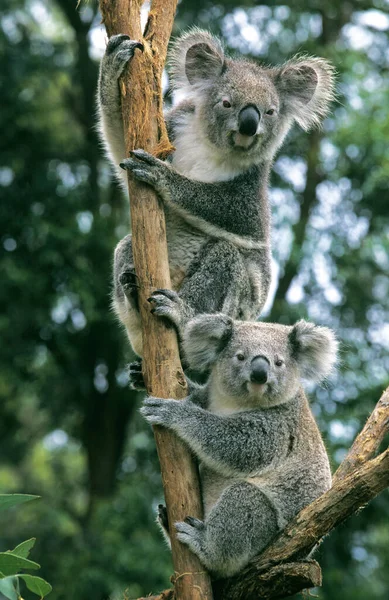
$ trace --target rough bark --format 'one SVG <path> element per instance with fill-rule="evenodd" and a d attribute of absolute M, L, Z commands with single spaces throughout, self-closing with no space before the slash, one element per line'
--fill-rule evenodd
<path fill-rule="evenodd" d="M 176 7 L 176 0 L 153 0 L 143 36 L 140 23 L 140 10 L 143 0 L 101 0 L 100 7 L 108 35 L 124 33 L 144 44 L 144 53 L 137 52 L 121 83 L 122 110 L 127 151 L 140 147 L 163 157 L 170 149 L 162 114 L 162 95 L 160 82 Z M 167 398 L 183 398 L 186 393 L 186 385 L 181 366 L 175 333 L 151 315 L 147 299 L 156 288 L 171 288 L 167 251 L 164 212 L 161 205 L 152 189 L 129 178 L 129 184 L 134 260 L 139 286 L 139 304 L 142 318 L 144 375 L 147 389 L 150 394 Z M 172 432 L 156 427 L 154 431 L 161 468 L 163 484 L 170 525 L 182 520 L 188 515 L 203 516 L 197 469 L 188 449 Z M 211 580 L 195 556 L 172 535 L 172 551 L 175 574 L 175 597 L 181 599 L 212 599 Z"/>

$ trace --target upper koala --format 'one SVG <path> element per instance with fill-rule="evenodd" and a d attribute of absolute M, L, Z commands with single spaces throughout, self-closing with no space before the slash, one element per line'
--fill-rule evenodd
<path fill-rule="evenodd" d="M 147 399 L 141 411 L 149 422 L 171 428 L 186 442 L 199 460 L 205 515 L 204 522 L 191 517 L 175 525 L 180 541 L 186 543 L 215 577 L 228 577 L 234 575 L 267 546 L 274 536 L 303 508 L 327 490 L 331 484 L 329 461 L 318 429 L 301 386 L 301 378 L 319 381 L 328 375 L 336 361 L 337 343 L 331 330 L 301 320 L 293 326 L 235 321 L 221 314 L 199 316 L 188 323 L 183 336 L 186 355 L 192 368 L 196 370 L 210 369 L 211 373 L 206 386 L 200 386 L 189 382 L 189 396 L 183 401 L 166 400 L 155 398 Z"/>
<path fill-rule="evenodd" d="M 225 55 L 219 40 L 204 31 L 193 30 L 178 39 L 173 49 L 171 60 L 173 86 L 180 98 L 176 106 L 165 114 L 170 137 L 176 149 L 169 162 L 164 162 L 141 150 L 136 150 L 126 160 L 118 83 L 118 78 L 140 44 L 123 35 L 115 36 L 110 39 L 101 64 L 99 83 L 99 106 L 102 136 L 113 163 L 131 171 L 135 178 L 152 186 L 163 200 L 166 217 L 169 260 L 173 290 L 178 290 L 182 305 L 182 325 L 196 314 L 220 311 L 238 319 L 255 319 L 266 301 L 270 282 L 270 213 L 268 199 L 268 179 L 273 157 L 294 121 L 306 129 L 318 123 L 327 111 L 333 95 L 333 69 L 325 60 L 317 58 L 295 58 L 280 67 L 268 68 L 244 59 L 230 59 Z M 119 244 L 115 253 L 114 280 L 114 308 L 125 326 L 135 351 L 142 354 L 142 346 L 132 251 L 131 237 L 127 236 Z"/>

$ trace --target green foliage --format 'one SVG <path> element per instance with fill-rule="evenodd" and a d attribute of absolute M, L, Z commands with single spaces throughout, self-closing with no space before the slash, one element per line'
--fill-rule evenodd
<path fill-rule="evenodd" d="M 30 591 L 37 595 L 42 599 L 53 590 L 51 585 L 42 578 L 19 572 L 22 570 L 36 570 L 40 568 L 39 564 L 28 559 L 29 554 L 36 541 L 34 537 L 21 543 L 11 551 L 4 552 L 0 552 L 0 590 L 1 594 L 10 600 L 20 600 L 19 581 L 23 580 Z M 4 510 L 38 498 L 38 496 L 23 494 L 0 494 L 0 510 Z"/>

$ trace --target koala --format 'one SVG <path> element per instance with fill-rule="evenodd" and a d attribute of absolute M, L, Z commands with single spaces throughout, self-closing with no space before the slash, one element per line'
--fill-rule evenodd
<path fill-rule="evenodd" d="M 325 447 L 301 385 L 301 379 L 320 381 L 330 373 L 336 361 L 337 342 L 331 330 L 302 320 L 291 326 L 259 322 L 242 322 L 221 314 L 199 315 L 187 323 L 183 336 L 183 343 L 191 368 L 211 371 L 205 386 L 190 383 L 189 395 L 183 402 L 149 397 L 140 411 L 150 424 L 169 427 L 186 443 L 199 460 L 204 512 L 204 522 L 189 515 L 184 522 L 174 523 L 178 539 L 192 550 L 215 578 L 230 577 L 243 568 L 255 555 L 259 554 L 300 510 L 331 487 L 331 472 Z M 166 527 L 166 513 L 160 505 L 160 517 Z"/>
<path fill-rule="evenodd" d="M 271 277 L 270 254 L 270 213 L 268 197 L 268 182 L 273 159 L 294 121 L 306 130 L 319 123 L 328 111 L 334 88 L 334 75 L 332 66 L 322 58 L 298 57 L 278 67 L 266 67 L 249 60 L 228 58 L 219 40 L 206 31 L 195 29 L 185 34 L 176 41 L 171 54 L 171 82 L 179 102 L 166 113 L 167 129 L 176 150 L 168 161 L 162 161 L 141 149 L 134 150 L 126 159 L 118 79 L 137 48 L 143 50 L 143 45 L 125 35 L 117 35 L 110 38 L 101 64 L 98 89 L 98 99 L 101 136 L 111 161 L 131 173 L 134 178 L 151 186 L 162 200 L 165 212 L 170 272 L 173 290 L 178 293 L 181 305 L 180 322 L 182 326 L 197 314 L 222 312 L 237 320 L 254 320 L 259 314 L 267 298 Z M 125 326 L 134 351 L 142 356 L 142 344 L 131 236 L 127 236 L 116 246 L 114 263 L 114 309 Z"/>

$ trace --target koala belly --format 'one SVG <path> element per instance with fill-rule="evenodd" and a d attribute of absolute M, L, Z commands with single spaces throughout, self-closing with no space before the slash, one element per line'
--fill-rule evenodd
<path fill-rule="evenodd" d="M 196 258 L 204 244 L 208 241 L 209 237 L 189 225 L 181 217 L 171 212 L 166 206 L 165 211 L 167 239 L 171 282 L 173 290 L 178 291 L 189 269 L 191 263 Z"/>
<path fill-rule="evenodd" d="M 218 500 L 225 489 L 236 483 L 246 481 L 242 478 L 237 476 L 236 478 L 228 476 L 225 476 L 209 468 L 202 464 L 200 464 L 200 473 L 204 514 L 205 519 Z"/>

